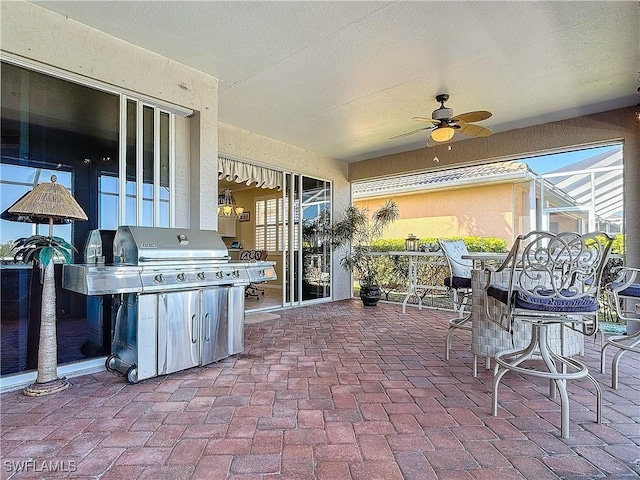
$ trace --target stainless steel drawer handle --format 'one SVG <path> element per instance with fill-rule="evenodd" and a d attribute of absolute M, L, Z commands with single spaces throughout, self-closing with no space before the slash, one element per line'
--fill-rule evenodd
<path fill-rule="evenodd" d="M 198 317 L 195 313 L 191 318 L 192 324 L 192 339 L 191 339 L 193 344 L 196 344 L 198 340 Z"/>

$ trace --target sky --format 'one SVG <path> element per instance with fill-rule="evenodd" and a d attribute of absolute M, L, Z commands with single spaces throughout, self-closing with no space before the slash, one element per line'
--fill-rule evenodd
<path fill-rule="evenodd" d="M 544 174 L 549 172 L 582 160 L 608 151 L 613 151 L 622 147 L 618 144 L 601 147 L 590 148 L 555 154 L 549 154 L 545 155 L 520 159 L 516 160 L 526 164 L 538 174 Z"/>

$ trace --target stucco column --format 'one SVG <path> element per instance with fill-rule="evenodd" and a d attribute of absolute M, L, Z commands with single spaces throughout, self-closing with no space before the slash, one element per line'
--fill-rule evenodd
<path fill-rule="evenodd" d="M 217 178 L 218 146 L 217 112 L 197 112 L 191 119 L 190 158 L 190 176 L 189 187 L 190 209 L 189 215 L 190 221 L 190 228 L 208 230 L 218 228 L 217 209 L 218 182 Z"/>

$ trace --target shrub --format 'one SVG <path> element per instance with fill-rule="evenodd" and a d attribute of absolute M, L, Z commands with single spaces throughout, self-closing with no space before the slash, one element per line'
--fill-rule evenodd
<path fill-rule="evenodd" d="M 375 256 L 374 258 L 376 274 L 379 286 L 387 299 L 392 292 L 398 292 L 406 289 L 408 282 L 408 261 L 406 256 Z M 442 285 L 444 279 L 448 274 L 448 267 L 442 258 L 430 256 L 431 260 L 421 262 L 418 268 L 418 282 L 422 285 Z M 470 252 L 507 252 L 506 241 L 498 238 L 484 237 L 462 237 Z M 400 239 L 380 239 L 373 243 L 370 250 L 374 252 L 405 251 L 405 238 Z M 419 238 L 419 244 L 425 251 L 437 251 L 439 248 L 436 237 Z M 461 237 L 446 237 L 448 241 L 462 238 Z"/>
<path fill-rule="evenodd" d="M 506 240 L 493 237 L 440 237 L 444 240 L 455 240 L 462 239 L 470 252 L 507 252 Z M 390 251 L 403 251 L 405 247 L 405 239 L 381 239 L 374 243 L 371 250 L 379 252 Z M 424 245 L 433 247 L 437 245 L 437 238 L 433 237 L 428 237 L 419 239 L 419 245 Z M 433 251 L 433 248 L 428 249 Z"/>

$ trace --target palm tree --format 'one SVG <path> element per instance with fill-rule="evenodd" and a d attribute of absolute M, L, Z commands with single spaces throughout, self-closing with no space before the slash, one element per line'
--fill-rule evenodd
<path fill-rule="evenodd" d="M 57 371 L 56 296 L 54 270 L 54 258 L 62 257 L 66 263 L 71 263 L 71 255 L 73 246 L 60 237 L 37 235 L 19 239 L 14 242 L 14 259 L 25 263 L 38 262 L 44 269 L 41 318 L 38 353 L 38 366 L 36 383 L 24 391 L 26 395 L 35 396 L 52 393 L 66 389 L 68 385 L 66 380 L 58 378 Z"/>

